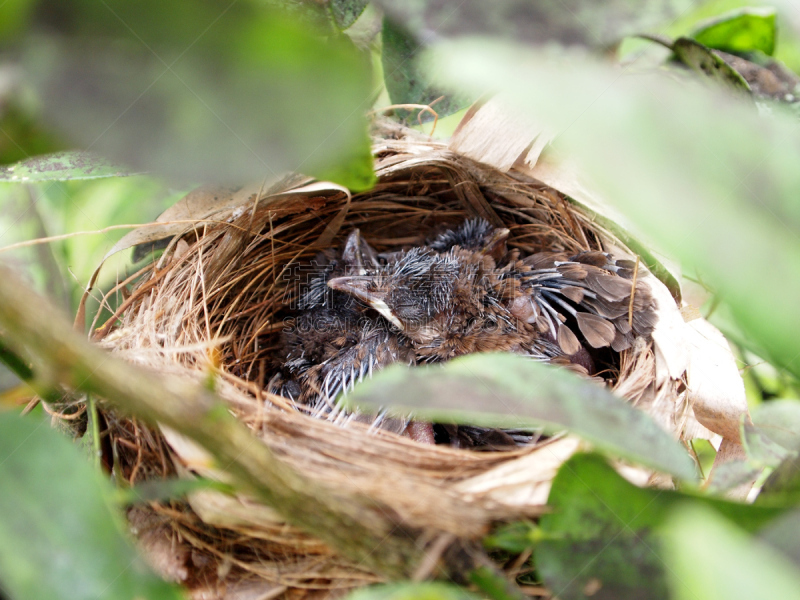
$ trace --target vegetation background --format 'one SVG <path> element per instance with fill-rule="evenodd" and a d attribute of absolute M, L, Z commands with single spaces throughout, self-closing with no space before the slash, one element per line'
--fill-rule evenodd
<path fill-rule="evenodd" d="M 730 1 L 563 2 L 390 1 L 142 0 L 4 0 L 0 8 L 0 257 L 71 320 L 94 269 L 132 224 L 149 222 L 200 183 L 236 184 L 271 180 L 293 170 L 362 190 L 373 184 L 367 116 L 384 112 L 427 132 L 432 126 L 429 113 L 388 106 L 430 103 L 439 114 L 435 135 L 449 136 L 469 105 L 489 93 L 500 93 L 514 110 L 557 134 L 558 150 L 579 162 L 600 193 L 625 215 L 625 224 L 652 248 L 681 262 L 688 296 L 705 298 L 699 309 L 733 341 L 759 432 L 746 434 L 748 458 L 731 477 L 757 473 L 761 492 L 750 505 L 720 501 L 726 483 L 702 491 L 686 481 L 673 496 L 628 486 L 596 455 L 575 457 L 559 475 L 549 502 L 565 517 L 544 527 L 524 522 L 494 533 L 485 543 L 493 552 L 515 554 L 533 549 L 533 580 L 561 592 L 560 598 L 605 597 L 569 584 L 584 569 L 596 569 L 599 580 L 617 582 L 630 597 L 715 598 L 800 597 L 800 409 L 797 378 L 800 374 L 800 87 L 766 94 L 713 57 L 709 47 L 738 54 L 763 70 L 777 61 L 800 73 L 800 5 L 780 0 L 765 5 Z M 123 535 L 119 510 L 132 501 L 100 476 L 91 434 L 75 445 L 47 427 L 40 407 L 25 417 L 18 415 L 37 384 L 4 326 L 0 325 L 0 412 L 0 594 L 9 598 L 178 598 L 183 592 L 151 575 Z M 353 597 L 466 597 L 469 592 L 452 584 L 407 584 L 361 591 Z M 128 254 L 112 255 L 95 288 L 105 290 L 136 268 Z M 472 583 L 491 597 L 512 597 L 515 592 L 474 575 Z M 715 452 L 709 445 L 694 448 L 707 467 Z M 599 548 L 616 554 L 612 561 L 592 561 Z M 624 528 L 614 527 L 610 515 L 627 515 Z M 588 482 L 595 495 L 579 491 L 575 482 Z M 655 571 L 668 588 L 652 585 Z M 95 299 L 88 313 L 104 310 Z M 701 67 L 712 59 L 717 71 Z"/>

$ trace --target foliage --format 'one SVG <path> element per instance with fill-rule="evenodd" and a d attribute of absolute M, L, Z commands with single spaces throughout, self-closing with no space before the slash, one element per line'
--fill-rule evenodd
<path fill-rule="evenodd" d="M 639 462 L 688 480 L 694 479 L 694 467 L 683 449 L 649 417 L 593 383 L 566 370 L 553 369 L 518 355 L 498 353 L 467 355 L 439 365 L 409 369 L 399 364 L 385 369 L 357 387 L 349 397 L 349 401 L 373 410 L 388 406 L 401 414 L 412 414 L 434 422 L 451 422 L 498 427 L 543 427 L 545 432 L 552 434 L 568 429 L 613 455 Z"/>
<path fill-rule="evenodd" d="M 741 425 L 748 456 L 721 469 L 707 490 L 694 490 L 685 457 L 648 419 L 568 377 L 554 382 L 538 365 L 523 365 L 514 357 L 468 357 L 437 371 L 389 369 L 357 390 L 351 400 L 437 411 L 448 418 L 500 423 L 509 417 L 569 430 L 593 442 L 602 455 L 577 455 L 560 469 L 549 498 L 553 512 L 534 523 L 509 524 L 486 537 L 486 547 L 513 555 L 532 551 L 536 574 L 560 597 L 796 597 L 800 579 L 798 465 L 800 426 L 796 379 L 800 374 L 798 209 L 800 144 L 797 122 L 799 89 L 775 58 L 800 66 L 800 42 L 774 9 L 716 0 L 689 12 L 690 2 L 679 0 L 537 3 L 522 0 L 396 3 L 374 0 L 385 16 L 362 0 L 311 2 L 162 2 L 7 0 L 0 9 L 0 132 L 0 204 L 0 242 L 4 244 L 149 220 L 198 182 L 242 184 L 294 169 L 364 190 L 374 183 L 365 112 L 386 104 L 431 104 L 444 117 L 491 91 L 502 90 L 517 108 L 558 131 L 558 148 L 580 162 L 598 190 L 624 213 L 632 230 L 678 259 L 694 278 L 711 286 L 723 304 L 712 316 L 742 347 L 748 362 L 771 361 L 744 374 L 751 389 L 787 398 L 767 404 Z M 107 483 L 77 456 L 77 450 L 41 423 L 3 413 L 0 417 L 0 476 L 12 493 L 0 494 L 0 588 L 12 597 L 88 597 L 180 597 L 174 588 L 153 579 L 118 532 Z M 107 231 L 5 254 L 71 315 L 93 268 L 124 232 Z M 608 457 L 656 467 L 684 479 L 681 492 L 640 489 L 625 481 L 607 462 Z M 400 584 L 359 590 L 352 598 L 470 598 L 470 592 L 449 583 Z M 754 505 L 723 502 L 712 495 L 758 475 L 766 481 Z M 623 37 L 642 33 L 664 45 L 625 42 L 625 67 L 610 65 L 607 54 Z M 507 597 L 491 572 L 472 572 L 471 580 L 492 597 Z M 171 485 L 141 492 L 140 500 L 181 494 L 187 488 Z M 133 270 L 121 260 L 99 287 L 107 289 Z M 438 406 L 413 406 L 413 399 L 438 391 Z M 768 73 L 778 73 L 776 93 L 759 87 Z M 373 88 L 374 64 L 388 94 Z M 395 113 L 412 123 L 410 111 Z"/>
<path fill-rule="evenodd" d="M 770 507 L 756 507 L 664 490 L 641 489 L 627 482 L 599 457 L 591 455 L 577 455 L 565 463 L 554 481 L 548 502 L 554 511 L 541 518 L 542 541 L 535 548 L 536 563 L 544 580 L 558 597 L 568 600 L 582 598 L 593 581 L 602 582 L 602 597 L 667 597 L 667 578 L 673 563 L 664 560 L 661 537 L 665 522 L 684 505 L 703 506 L 735 520 L 738 525 L 748 531 L 756 531 L 780 515 L 782 510 Z"/>
<path fill-rule="evenodd" d="M 129 598 L 176 599 L 185 597 L 177 586 L 166 584 L 149 571 L 128 540 L 123 536 L 120 515 L 109 505 L 113 492 L 109 483 L 83 459 L 77 447 L 50 427 L 40 418 L 21 418 L 7 413 L 0 415 L 0 475 L 4 491 L 0 496 L 0 509 L 4 516 L 0 521 L 0 579 L 2 586 L 12 598 Z"/>

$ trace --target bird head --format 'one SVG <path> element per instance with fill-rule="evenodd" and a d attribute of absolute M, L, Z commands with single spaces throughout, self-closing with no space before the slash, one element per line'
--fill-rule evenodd
<path fill-rule="evenodd" d="M 365 275 L 338 277 L 328 280 L 328 287 L 347 293 L 367 304 L 412 339 L 418 335 L 451 306 L 460 272 L 460 263 L 453 254 L 439 254 L 427 248 L 415 248 L 401 254 L 396 260 Z"/>
<path fill-rule="evenodd" d="M 490 256 L 497 261 L 507 253 L 506 243 L 511 230 L 504 228 L 496 228 L 483 218 L 473 218 L 465 221 L 455 229 L 447 230 L 428 242 L 429 247 L 439 253 L 447 252 L 457 246 L 463 249 L 477 252 Z"/>

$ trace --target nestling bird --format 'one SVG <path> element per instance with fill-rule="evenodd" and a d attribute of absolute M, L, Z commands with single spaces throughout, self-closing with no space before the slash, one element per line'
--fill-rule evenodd
<path fill-rule="evenodd" d="M 468 353 L 492 350 L 504 350 L 545 358 L 577 355 L 585 344 L 592 348 L 611 347 L 617 352 L 629 347 L 635 335 L 649 336 L 655 323 L 654 303 L 645 283 L 630 281 L 632 264 L 628 261 L 616 262 L 602 252 L 586 252 L 570 257 L 552 253 L 540 253 L 521 259 L 516 251 L 508 252 L 497 261 L 492 255 L 505 248 L 508 229 L 494 229 L 484 220 L 473 220 L 438 237 L 426 247 L 415 248 L 398 254 L 393 262 L 383 265 L 368 275 L 336 277 L 328 280 L 329 288 L 347 293 L 369 305 L 395 326 L 410 342 L 420 362 L 445 360 Z"/>
<path fill-rule="evenodd" d="M 413 354 L 404 342 L 366 305 L 351 296 L 331 289 L 326 285 L 330 278 L 350 273 L 365 276 L 379 267 L 375 251 L 361 238 L 359 230 L 354 230 L 349 236 L 341 253 L 330 251 L 317 257 L 309 280 L 302 288 L 297 304 L 302 311 L 283 332 L 284 358 L 282 379 L 273 383 L 275 391 L 308 407 L 313 415 L 334 419 L 343 415 L 335 402 L 338 395 L 351 389 L 365 377 L 370 377 L 374 371 L 394 362 L 413 363 Z M 407 423 L 396 420 L 386 419 L 381 414 L 376 425 L 402 432 Z"/>
<path fill-rule="evenodd" d="M 509 351 L 565 365 L 590 374 L 594 370 L 590 350 L 609 347 L 618 352 L 629 347 L 635 336 L 649 336 L 655 323 L 655 304 L 645 283 L 633 282 L 631 261 L 616 261 L 602 252 L 586 252 L 571 256 L 554 253 L 539 253 L 524 257 L 506 247 L 509 229 L 495 228 L 483 219 L 472 219 L 431 239 L 423 246 L 382 256 L 383 261 L 355 230 L 350 236 L 340 257 L 309 286 L 300 304 L 305 311 L 297 320 L 301 325 L 310 321 L 310 334 L 297 333 L 286 336 L 288 351 L 286 367 L 296 375 L 302 401 L 335 412 L 334 397 L 377 369 L 396 361 L 412 364 L 445 361 L 472 352 Z M 478 428 L 459 428 L 448 432 L 450 439 L 487 440 L 520 441 L 503 431 Z"/>

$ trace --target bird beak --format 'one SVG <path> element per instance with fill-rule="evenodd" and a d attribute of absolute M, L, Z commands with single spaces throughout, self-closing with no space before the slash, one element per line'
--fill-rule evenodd
<path fill-rule="evenodd" d="M 367 266 L 374 267 L 378 267 L 377 253 L 367 242 L 361 235 L 359 229 L 355 229 L 348 235 L 342 255 L 345 264 L 350 274 L 364 276 L 367 272 Z"/>
<path fill-rule="evenodd" d="M 366 270 L 364 266 L 361 251 L 361 247 L 362 241 L 359 229 L 354 229 L 348 237 L 343 252 L 343 258 L 347 266 L 351 268 L 351 273 L 355 270 L 356 274 L 362 276 L 366 274 Z"/>
<path fill-rule="evenodd" d="M 385 302 L 386 292 L 372 289 L 369 289 L 372 279 L 370 276 L 344 276 L 331 279 L 327 282 L 328 287 L 335 290 L 344 292 L 364 302 L 374 309 L 402 331 L 404 328 L 402 322 L 396 317 Z"/>
<path fill-rule="evenodd" d="M 510 230 L 506 228 L 498 228 L 493 231 L 491 239 L 488 242 L 481 250 L 481 254 L 488 255 L 498 261 L 506 252 L 506 242 L 510 234 Z"/>

